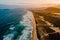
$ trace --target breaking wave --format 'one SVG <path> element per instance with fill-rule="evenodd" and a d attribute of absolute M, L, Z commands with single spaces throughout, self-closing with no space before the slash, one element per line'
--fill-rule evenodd
<path fill-rule="evenodd" d="M 7 31 L 5 35 L 3 36 L 3 40 L 30 40 L 32 31 L 32 21 L 31 16 L 32 18 L 32 12 L 28 11 L 27 12 L 24 16 L 23 14 L 23 18 L 21 22 L 20 20 L 19 23 L 15 25 L 11 25 L 9 29 L 10 32 Z M 8 34 L 7 35 L 7 33 L 8 33 Z"/>

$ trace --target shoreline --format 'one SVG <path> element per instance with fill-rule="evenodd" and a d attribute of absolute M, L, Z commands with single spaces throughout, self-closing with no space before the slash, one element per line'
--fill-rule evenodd
<path fill-rule="evenodd" d="M 31 36 L 31 40 L 37 40 L 37 36 L 36 29 L 36 25 L 33 13 L 30 11 L 28 11 L 32 13 L 32 19 L 31 17 L 32 23 L 32 27 L 33 27 Z"/>

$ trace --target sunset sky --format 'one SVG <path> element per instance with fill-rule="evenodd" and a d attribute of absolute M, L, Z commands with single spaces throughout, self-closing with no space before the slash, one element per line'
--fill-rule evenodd
<path fill-rule="evenodd" d="M 23 4 L 25 3 L 28 4 L 26 3 L 30 4 L 28 3 L 32 4 L 30 3 L 35 4 L 49 4 L 47 3 L 52 4 L 60 4 L 60 0 L 0 0 L 0 4 L 5 4 L 12 5 Z"/>

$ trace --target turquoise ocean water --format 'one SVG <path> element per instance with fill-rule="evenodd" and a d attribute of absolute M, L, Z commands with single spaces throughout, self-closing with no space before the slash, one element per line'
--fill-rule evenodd
<path fill-rule="evenodd" d="M 30 40 L 32 31 L 32 24 L 31 17 L 32 13 L 31 12 L 24 9 L 0 9 L 0 40 Z"/>

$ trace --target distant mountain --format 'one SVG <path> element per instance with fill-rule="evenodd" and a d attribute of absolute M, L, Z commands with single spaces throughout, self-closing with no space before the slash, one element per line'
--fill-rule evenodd
<path fill-rule="evenodd" d="M 52 7 L 47 7 L 49 8 L 44 8 L 46 9 L 40 11 L 44 12 L 51 12 L 49 13 L 54 12 L 55 13 L 56 12 L 60 13 L 60 8 Z"/>
<path fill-rule="evenodd" d="M 24 6 L 14 5 L 4 5 L 0 4 L 0 9 L 10 9 L 21 8 L 26 8 Z"/>
<path fill-rule="evenodd" d="M 18 6 L 12 5 L 0 5 L 0 9 L 7 9 L 16 8 Z"/>

